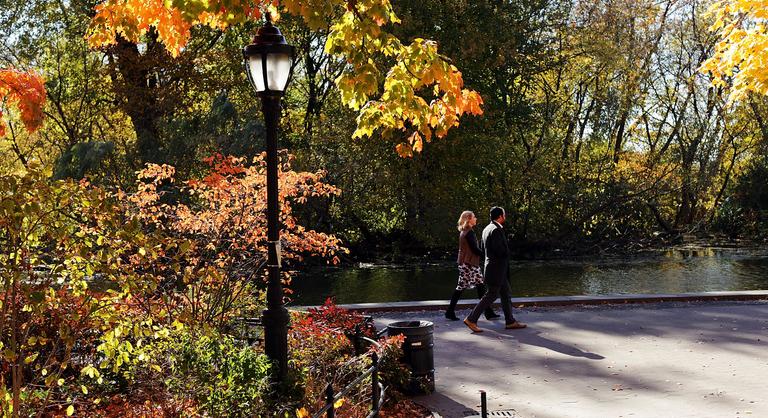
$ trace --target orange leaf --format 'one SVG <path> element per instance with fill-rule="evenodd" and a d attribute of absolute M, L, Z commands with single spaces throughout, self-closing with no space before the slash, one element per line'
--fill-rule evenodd
<path fill-rule="evenodd" d="M 0 101 L 8 100 L 15 103 L 20 112 L 20 117 L 25 127 L 29 132 L 33 132 L 39 128 L 42 124 L 43 118 L 43 109 L 46 99 L 43 77 L 31 72 L 23 72 L 13 69 L 0 69 Z M 0 115 L 0 136 L 4 136 L 5 130 L 1 112 Z"/>
<path fill-rule="evenodd" d="M 411 145 L 405 143 L 401 143 L 397 145 L 396 146 L 396 152 L 402 157 L 409 157 L 413 156 L 413 151 Z"/>

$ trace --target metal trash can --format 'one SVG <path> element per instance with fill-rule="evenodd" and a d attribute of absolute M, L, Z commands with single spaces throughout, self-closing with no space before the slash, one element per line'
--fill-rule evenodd
<path fill-rule="evenodd" d="M 404 354 L 403 361 L 411 368 L 412 374 L 407 390 L 413 393 L 428 393 L 433 392 L 435 388 L 434 375 L 433 334 L 434 326 L 432 322 L 426 321 L 402 321 L 388 324 L 387 329 L 388 336 L 403 335 L 406 337 L 402 347 Z"/>

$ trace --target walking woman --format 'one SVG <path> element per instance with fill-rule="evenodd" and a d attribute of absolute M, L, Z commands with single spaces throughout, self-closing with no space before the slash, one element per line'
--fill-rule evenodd
<path fill-rule="evenodd" d="M 483 252 L 479 247 L 476 235 L 472 228 L 476 225 L 477 219 L 474 213 L 470 211 L 463 211 L 458 221 L 459 239 L 459 248 L 457 261 L 459 273 L 458 283 L 451 298 L 450 305 L 445 314 L 446 319 L 455 320 L 459 319 L 455 314 L 455 308 L 464 289 L 476 288 L 479 299 L 485 295 L 485 287 L 480 263 L 483 256 Z M 499 318 L 498 314 L 494 313 L 489 306 L 484 312 L 487 319 Z"/>

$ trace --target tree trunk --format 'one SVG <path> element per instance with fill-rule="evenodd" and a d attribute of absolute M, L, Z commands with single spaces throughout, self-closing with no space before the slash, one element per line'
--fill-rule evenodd
<path fill-rule="evenodd" d="M 613 163 L 618 163 L 620 156 L 623 144 L 625 127 L 627 119 L 629 115 L 629 111 L 625 108 L 622 112 L 619 122 L 614 146 L 613 159 Z"/>
<path fill-rule="evenodd" d="M 161 150 L 161 145 L 157 123 L 161 113 L 157 107 L 157 100 L 155 90 L 157 83 L 151 72 L 145 58 L 139 51 L 137 45 L 122 38 L 118 37 L 117 43 L 112 50 L 117 57 L 116 66 L 124 84 L 121 94 L 122 109 L 131 119 L 137 139 L 136 148 L 138 158 L 142 164 L 150 162 L 157 163 L 165 162 Z"/>

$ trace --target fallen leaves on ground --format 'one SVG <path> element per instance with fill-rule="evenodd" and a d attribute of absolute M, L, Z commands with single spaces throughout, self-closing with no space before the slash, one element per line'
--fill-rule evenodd
<path fill-rule="evenodd" d="M 379 416 L 382 418 L 428 418 L 432 417 L 431 411 L 424 407 L 408 399 L 407 399 L 386 407 L 381 412 Z"/>

